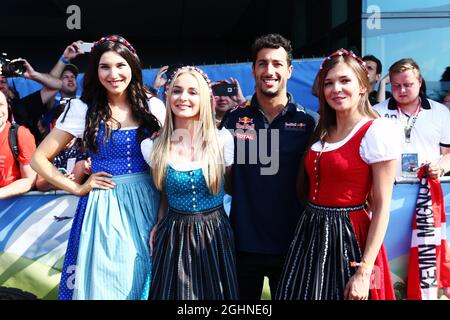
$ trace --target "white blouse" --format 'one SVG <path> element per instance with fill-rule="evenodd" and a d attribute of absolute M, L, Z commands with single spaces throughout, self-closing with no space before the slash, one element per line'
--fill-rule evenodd
<path fill-rule="evenodd" d="M 55 127 L 61 130 L 65 131 L 78 138 L 83 138 L 85 127 L 85 122 L 86 114 L 88 107 L 84 102 L 79 99 L 72 99 L 66 107 L 71 106 L 66 115 L 66 108 L 57 120 Z M 148 100 L 149 109 L 152 113 L 159 121 L 164 126 L 165 114 L 166 113 L 164 104 L 159 98 L 153 97 Z M 138 127 L 122 127 L 121 130 L 126 130 L 135 129 Z M 61 121 L 65 115 L 64 123 Z"/>
<path fill-rule="evenodd" d="M 163 126 L 165 121 L 166 114 L 166 110 L 165 105 L 160 99 L 156 97 L 151 97 L 148 101 L 149 108 L 152 114 L 157 118 L 160 123 L 161 126 Z"/>
<path fill-rule="evenodd" d="M 369 164 L 390 160 L 399 159 L 400 157 L 401 133 L 398 129 L 389 119 L 383 118 L 377 118 L 369 128 L 361 141 L 360 150 L 360 155 L 363 161 Z M 371 119 L 363 118 L 357 124 L 348 135 L 347 137 L 340 141 L 335 143 L 325 143 L 323 152 L 328 152 L 333 151 L 339 148 L 349 141 L 364 124 Z M 311 146 L 312 150 L 318 152 L 322 151 L 322 146 L 319 140 Z"/>
<path fill-rule="evenodd" d="M 232 135 L 227 129 L 223 128 L 218 131 L 219 137 L 224 147 L 224 163 L 226 167 L 231 166 L 234 161 L 234 140 Z M 141 142 L 141 151 L 146 162 L 151 166 L 151 155 L 153 148 L 154 141 L 148 138 Z M 182 164 L 169 161 L 169 164 L 176 170 L 180 171 L 184 171 L 195 170 L 201 168 L 201 162 L 186 162 Z"/>

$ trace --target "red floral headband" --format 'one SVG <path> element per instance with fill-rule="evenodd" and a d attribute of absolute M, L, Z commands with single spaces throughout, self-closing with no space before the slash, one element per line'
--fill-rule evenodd
<path fill-rule="evenodd" d="M 167 81 L 165 86 L 165 90 L 164 92 L 165 96 L 167 96 L 170 85 L 173 81 L 175 77 L 175 75 L 181 71 L 195 71 L 200 74 L 204 78 L 208 85 L 210 92 L 211 93 L 212 93 L 211 86 L 211 82 L 206 73 L 200 69 L 194 66 L 184 66 L 179 68 L 174 72 L 173 72 L 169 79 Z"/>
<path fill-rule="evenodd" d="M 329 55 L 321 64 L 320 70 L 322 70 L 324 65 L 326 62 L 327 61 L 336 56 L 349 56 L 355 59 L 363 68 L 368 76 L 370 76 L 369 75 L 366 62 L 364 61 L 354 53 L 352 51 L 348 51 L 342 48 Z"/>
<path fill-rule="evenodd" d="M 137 56 L 136 50 L 134 48 L 127 40 L 120 36 L 104 36 L 106 37 L 102 37 L 101 39 L 94 43 L 94 45 L 91 50 L 91 53 L 95 51 L 100 45 L 108 41 L 116 42 L 121 44 L 125 46 L 125 47 L 129 49 L 129 51 L 133 53 L 133 55 Z"/>

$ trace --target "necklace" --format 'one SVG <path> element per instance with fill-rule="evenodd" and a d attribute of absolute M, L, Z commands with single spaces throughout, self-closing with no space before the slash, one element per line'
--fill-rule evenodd
<path fill-rule="evenodd" d="M 411 136 L 411 132 L 414 126 L 420 111 L 421 104 L 421 100 L 419 97 L 419 101 L 416 109 L 414 113 L 410 116 L 409 116 L 402 111 L 397 104 L 397 110 L 399 115 L 399 119 L 404 123 L 404 129 L 405 141 L 406 143 L 410 143 Z M 406 118 L 406 120 L 402 119 Z"/>

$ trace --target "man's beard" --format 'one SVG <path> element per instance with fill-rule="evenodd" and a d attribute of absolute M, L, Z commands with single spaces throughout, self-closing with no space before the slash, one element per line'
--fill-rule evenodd
<path fill-rule="evenodd" d="M 262 94 L 267 97 L 272 98 L 276 97 L 280 94 L 281 88 L 276 89 L 278 90 L 271 92 L 273 91 L 266 91 L 261 89 L 260 91 L 261 93 Z"/>
<path fill-rule="evenodd" d="M 273 98 L 279 96 L 283 90 L 286 86 L 286 82 L 284 81 L 279 80 L 278 87 L 275 91 L 271 91 L 273 88 L 268 90 L 270 90 L 270 91 L 264 90 L 263 85 L 259 86 L 259 90 L 261 94 L 269 98 Z"/>

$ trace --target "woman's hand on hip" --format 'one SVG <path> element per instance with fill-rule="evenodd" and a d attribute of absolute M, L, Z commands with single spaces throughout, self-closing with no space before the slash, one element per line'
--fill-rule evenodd
<path fill-rule="evenodd" d="M 80 185 L 80 187 L 77 191 L 77 195 L 82 196 L 88 194 L 91 190 L 96 189 L 108 190 L 113 188 L 117 185 L 110 179 L 112 175 L 106 172 L 101 171 L 103 172 L 99 172 L 92 174 L 84 184 Z"/>

